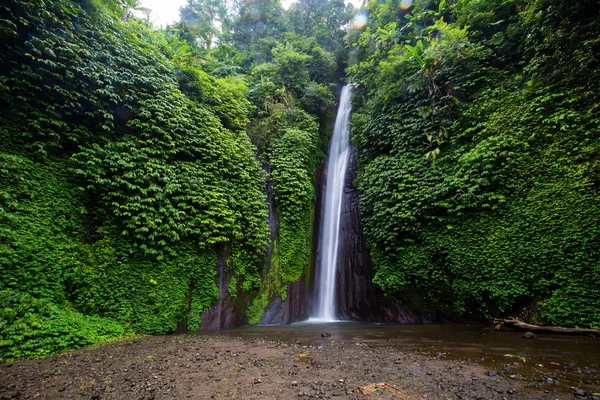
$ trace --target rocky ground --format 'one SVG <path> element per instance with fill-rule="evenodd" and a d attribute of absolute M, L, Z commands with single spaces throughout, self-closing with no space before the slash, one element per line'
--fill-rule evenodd
<path fill-rule="evenodd" d="M 105 344 L 48 358 L 0 364 L 0 399 L 197 399 L 222 398 L 257 399 L 360 398 L 397 399 L 593 399 L 592 393 L 568 391 L 561 387 L 537 389 L 526 380 L 511 379 L 477 364 L 458 360 L 446 360 L 392 348 L 373 347 L 360 343 L 338 343 L 330 340 L 318 346 L 217 336 L 195 335 L 174 335 L 157 337 L 143 337 Z"/>

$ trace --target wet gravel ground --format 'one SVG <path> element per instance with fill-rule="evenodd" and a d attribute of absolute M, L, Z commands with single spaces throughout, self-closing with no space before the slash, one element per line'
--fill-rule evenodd
<path fill-rule="evenodd" d="M 391 347 L 372 347 L 366 343 L 328 340 L 319 345 L 217 336 L 193 335 L 173 335 L 156 337 L 142 337 L 115 342 L 41 359 L 0 363 L 0 399 L 198 399 L 221 398 L 250 399 L 328 399 L 332 398 L 415 399 L 600 399 L 594 395 L 595 388 L 588 386 L 572 389 L 550 384 L 541 385 L 522 376 L 516 379 L 478 364 L 462 360 L 450 360 Z"/>

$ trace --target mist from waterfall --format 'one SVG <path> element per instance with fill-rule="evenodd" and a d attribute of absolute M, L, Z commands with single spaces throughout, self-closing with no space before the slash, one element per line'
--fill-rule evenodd
<path fill-rule="evenodd" d="M 349 124 L 351 109 L 351 90 L 350 85 L 346 85 L 342 91 L 329 151 L 326 176 L 324 206 L 319 236 L 320 260 L 317 270 L 317 285 L 316 300 L 311 317 L 312 321 L 328 322 L 337 320 L 336 309 L 336 278 L 338 266 L 338 257 L 340 222 L 345 177 L 347 168 L 349 152 Z"/>

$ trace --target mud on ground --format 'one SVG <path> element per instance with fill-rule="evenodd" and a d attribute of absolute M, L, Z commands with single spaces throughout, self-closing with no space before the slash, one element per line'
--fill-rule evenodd
<path fill-rule="evenodd" d="M 189 335 L 174 335 L 155 337 L 143 337 L 105 344 L 43 359 L 29 360 L 0 364 L 0 399 L 156 399 L 198 399 L 221 398 L 250 399 L 290 399 L 329 398 L 352 399 L 356 398 L 391 399 L 572 399 L 573 395 L 563 391 L 543 391 L 526 387 L 526 382 L 505 378 L 477 364 L 458 360 L 443 360 L 393 348 L 371 347 L 363 344 L 331 341 L 318 346 L 236 338 L 224 336 Z"/>

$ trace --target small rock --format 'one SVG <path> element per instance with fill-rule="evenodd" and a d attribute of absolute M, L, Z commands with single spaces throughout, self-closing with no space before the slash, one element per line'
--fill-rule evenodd
<path fill-rule="evenodd" d="M 257 384 L 262 383 L 262 380 L 259 378 L 254 378 L 253 380 L 253 384 Z"/>
<path fill-rule="evenodd" d="M 331 337 L 331 334 L 329 333 L 323 333 L 322 332 L 321 337 Z"/>
<path fill-rule="evenodd" d="M 291 384 L 293 386 L 297 386 L 297 381 L 292 381 Z"/>
<path fill-rule="evenodd" d="M 585 397 L 587 394 L 588 393 L 584 390 L 579 388 L 571 387 L 572 393 L 576 396 L 581 397 Z"/>
<path fill-rule="evenodd" d="M 510 394 L 514 394 L 515 392 L 515 390 L 511 388 L 507 390 L 507 393 Z"/>
<path fill-rule="evenodd" d="M 537 337 L 534 333 L 530 332 L 526 332 L 522 337 L 522 338 L 529 339 L 536 339 Z"/>
<path fill-rule="evenodd" d="M 494 377 L 498 375 L 498 372 L 494 370 L 489 370 L 491 371 L 487 371 L 486 374 L 491 377 Z"/>

